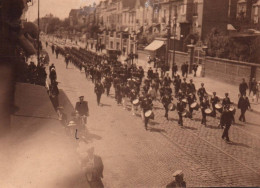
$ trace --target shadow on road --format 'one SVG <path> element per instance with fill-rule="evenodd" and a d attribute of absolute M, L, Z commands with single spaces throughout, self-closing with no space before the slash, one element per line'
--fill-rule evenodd
<path fill-rule="evenodd" d="M 196 128 L 187 126 L 183 126 L 184 129 L 195 130 L 199 130 Z"/>
<path fill-rule="evenodd" d="M 242 143 L 231 142 L 227 144 L 237 146 L 248 148 L 252 148 L 246 144 Z"/>
<path fill-rule="evenodd" d="M 161 132 L 165 133 L 167 132 L 163 129 L 155 128 L 150 128 L 150 132 L 157 132 L 161 133 Z"/>

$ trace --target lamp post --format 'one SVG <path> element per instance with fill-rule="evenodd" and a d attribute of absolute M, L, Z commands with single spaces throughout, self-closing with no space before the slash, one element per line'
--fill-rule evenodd
<path fill-rule="evenodd" d="M 176 31 L 177 27 L 176 29 L 177 25 L 177 22 L 176 24 L 177 20 L 177 18 L 176 14 L 177 16 L 176 12 L 177 8 L 175 5 L 175 15 L 173 19 L 174 23 L 174 27 L 173 25 L 174 29 L 174 31 L 173 36 L 174 34 L 173 38 L 174 42 L 173 40 L 173 63 L 172 61 L 173 65 L 172 63 L 173 66 L 175 64 L 175 60 L 176 46 L 175 40 L 176 38 Z"/>
<path fill-rule="evenodd" d="M 38 29 L 37 44 L 38 44 L 37 57 L 38 65 L 40 62 L 40 0 L 38 0 Z"/>

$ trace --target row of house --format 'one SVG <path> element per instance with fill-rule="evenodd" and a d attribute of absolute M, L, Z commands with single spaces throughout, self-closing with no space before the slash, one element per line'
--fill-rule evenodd
<path fill-rule="evenodd" d="M 97 43 L 105 45 L 106 49 L 119 50 L 124 51 L 128 53 L 137 51 L 138 39 L 143 36 L 159 36 L 165 39 L 170 36 L 176 43 L 177 50 L 182 50 L 185 45 L 185 40 L 189 34 L 196 34 L 201 41 L 205 41 L 212 28 L 217 28 L 222 31 L 227 33 L 236 33 L 241 32 L 244 28 L 249 29 L 256 29 L 260 28 L 260 0 L 103 0 L 97 5 L 86 7 L 83 10 L 85 16 L 80 16 L 80 10 L 72 10 L 70 14 L 70 19 L 72 25 L 79 21 L 82 24 L 88 24 L 93 23 L 99 26 L 101 32 L 98 37 Z"/>

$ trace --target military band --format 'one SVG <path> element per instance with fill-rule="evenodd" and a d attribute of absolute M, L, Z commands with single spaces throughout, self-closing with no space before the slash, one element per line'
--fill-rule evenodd
<path fill-rule="evenodd" d="M 200 109 L 202 118 L 201 123 L 206 126 L 206 117 L 209 116 L 216 117 L 219 111 L 221 119 L 221 127 L 229 126 L 228 118 L 230 118 L 223 109 L 227 109 L 234 114 L 234 109 L 231 109 L 232 102 L 231 102 L 227 92 L 222 102 L 221 102 L 215 91 L 210 99 L 202 82 L 200 87 L 196 93 L 196 89 L 192 79 L 187 82 L 186 78 L 181 79 L 179 75 L 175 71 L 172 79 L 167 72 L 165 76 L 160 77 L 157 69 L 154 71 L 150 68 L 147 73 L 147 77 L 145 79 L 145 73 L 142 66 L 138 67 L 134 64 L 130 67 L 112 58 L 102 55 L 98 55 L 86 49 L 66 48 L 57 47 L 60 54 L 64 56 L 66 65 L 67 68 L 69 63 L 71 63 L 80 70 L 84 67 L 86 78 L 90 77 L 95 85 L 94 91 L 97 96 L 97 104 L 100 105 L 101 96 L 105 91 L 107 96 L 109 97 L 112 85 L 114 86 L 116 104 L 123 106 L 123 109 L 127 109 L 127 103 L 130 102 L 132 115 L 140 113 L 147 131 L 149 120 L 154 118 L 153 101 L 159 100 L 162 104 L 165 110 L 165 118 L 169 121 L 169 112 L 176 111 L 179 117 L 178 123 L 180 126 L 184 126 L 184 118 L 188 118 L 192 119 L 195 112 Z M 241 120 L 245 120 L 243 114 L 245 113 L 244 106 L 246 106 L 246 99 L 241 98 Z M 227 135 L 228 129 L 226 128 L 224 136 L 228 141 L 229 139 Z M 173 102 L 175 97 L 177 100 L 176 106 Z M 171 86 L 175 89 L 173 94 Z M 231 120 L 234 121 L 233 115 Z M 177 70 L 176 66 L 173 70 Z"/>

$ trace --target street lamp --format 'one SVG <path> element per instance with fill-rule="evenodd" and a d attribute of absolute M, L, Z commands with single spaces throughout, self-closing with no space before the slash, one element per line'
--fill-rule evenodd
<path fill-rule="evenodd" d="M 175 42 L 176 37 L 176 33 L 177 27 L 176 29 L 177 25 L 177 22 L 176 24 L 177 20 L 177 18 L 175 15 L 173 19 L 174 23 L 174 27 L 173 25 L 174 29 L 174 33 L 173 36 L 174 34 L 173 39 L 174 40 L 173 43 L 174 41 L 173 46 L 173 66 L 175 64 L 175 60 L 176 46 L 176 40 Z M 176 7 L 175 8 L 176 10 Z"/>

